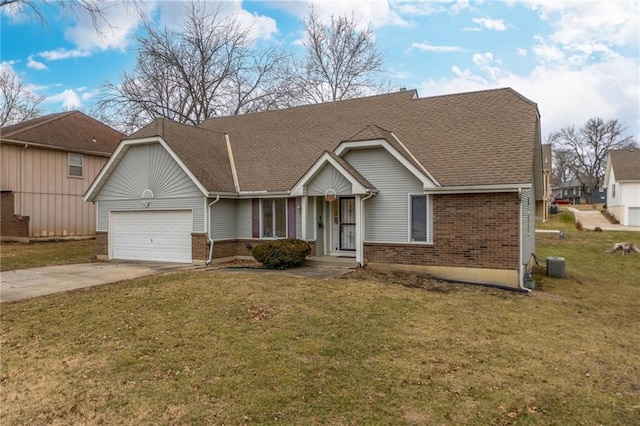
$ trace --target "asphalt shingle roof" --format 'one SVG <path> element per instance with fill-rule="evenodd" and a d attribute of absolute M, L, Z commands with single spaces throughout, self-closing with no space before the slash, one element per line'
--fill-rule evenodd
<path fill-rule="evenodd" d="M 616 180 L 623 181 L 640 180 L 640 149 L 626 149 L 622 150 L 613 150 L 609 152 L 611 164 L 612 169 L 613 168 Z"/>
<path fill-rule="evenodd" d="M 118 131 L 78 111 L 57 113 L 44 116 L 17 124 L 3 127 L 0 131 L 0 137 L 4 140 L 18 141 L 24 143 L 31 143 L 50 147 L 54 149 L 61 149 L 81 153 L 89 153 L 108 156 L 112 153 L 124 135 Z"/>
<path fill-rule="evenodd" d="M 531 183 L 533 174 L 533 158 L 538 126 L 538 112 L 536 104 L 509 88 L 431 97 L 417 99 L 415 91 L 403 91 L 382 95 L 236 116 L 211 118 L 202 124 L 202 128 L 228 134 L 233 151 L 241 191 L 273 190 L 289 190 L 324 151 L 333 151 L 341 141 L 364 137 L 363 128 L 377 138 L 376 131 L 386 139 L 393 133 L 422 166 L 443 186 L 485 185 Z M 376 128 L 368 127 L 373 122 Z M 219 190 L 211 186 L 210 191 Z"/>
<path fill-rule="evenodd" d="M 153 137 L 161 137 L 206 189 L 210 191 L 235 192 L 232 171 L 224 134 L 209 130 L 175 122 L 167 119 L 158 119 L 127 138 L 132 140 Z"/>

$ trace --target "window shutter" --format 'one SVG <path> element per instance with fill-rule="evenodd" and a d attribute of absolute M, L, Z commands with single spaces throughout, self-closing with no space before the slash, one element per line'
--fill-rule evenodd
<path fill-rule="evenodd" d="M 260 214 L 260 200 L 257 198 L 253 198 L 252 201 L 252 238 L 260 238 L 260 222 L 259 218 Z"/>
<path fill-rule="evenodd" d="M 296 198 L 288 198 L 287 201 L 287 232 L 288 238 L 296 238 Z"/>

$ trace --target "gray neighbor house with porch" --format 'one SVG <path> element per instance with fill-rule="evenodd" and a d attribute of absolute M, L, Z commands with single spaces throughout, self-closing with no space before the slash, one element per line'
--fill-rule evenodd
<path fill-rule="evenodd" d="M 349 257 L 362 266 L 420 271 L 448 279 L 524 290 L 535 247 L 535 205 L 543 202 L 543 187 L 539 113 L 536 104 L 509 88 L 494 90 L 421 98 L 412 90 L 367 97 L 236 116 L 211 118 L 197 127 L 159 119 L 123 140 L 83 197 L 96 205 L 97 257 L 102 260 L 119 259 L 181 262 L 199 264 L 250 255 L 252 248 L 268 239 L 298 238 L 309 242 L 314 257 L 330 256 Z"/>

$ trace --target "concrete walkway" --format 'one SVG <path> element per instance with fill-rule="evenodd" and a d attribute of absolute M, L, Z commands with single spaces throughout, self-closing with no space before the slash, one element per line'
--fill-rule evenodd
<path fill-rule="evenodd" d="M 136 278 L 191 265 L 152 263 L 124 263 L 106 262 L 104 263 L 93 263 L 61 265 L 25 269 L 2 272 L 0 276 L 0 302 L 9 302 L 86 287 Z"/>
<path fill-rule="evenodd" d="M 594 230 L 597 226 L 604 231 L 633 231 L 640 232 L 640 227 L 625 226 L 612 224 L 603 216 L 601 212 L 596 210 L 590 211 L 582 211 L 571 207 L 567 207 L 567 210 L 573 213 L 576 221 L 580 221 L 585 230 Z"/>

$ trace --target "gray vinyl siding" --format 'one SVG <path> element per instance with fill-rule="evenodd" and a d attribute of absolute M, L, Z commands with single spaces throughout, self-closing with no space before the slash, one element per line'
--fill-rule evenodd
<path fill-rule="evenodd" d="M 232 239 L 236 238 L 237 228 L 236 200 L 226 199 L 221 199 L 211 206 L 210 217 L 210 230 L 212 239 L 215 240 Z"/>
<path fill-rule="evenodd" d="M 326 164 L 307 186 L 307 195 L 312 196 L 324 196 L 327 192 L 327 190 L 334 190 L 337 195 L 351 195 L 352 191 L 352 185 L 347 179 L 330 164 Z"/>
<path fill-rule="evenodd" d="M 129 148 L 97 196 L 96 200 L 112 200 L 141 199 L 143 194 L 147 190 L 152 190 L 154 199 L 171 198 L 181 198 L 202 196 L 202 193 L 191 179 L 159 143 L 134 146 Z"/>
<path fill-rule="evenodd" d="M 423 184 L 397 160 L 383 148 L 352 150 L 344 158 L 380 192 L 365 202 L 365 231 L 364 240 L 368 242 L 393 242 L 404 243 L 409 242 L 408 228 L 409 212 L 409 194 L 423 194 Z"/>
<path fill-rule="evenodd" d="M 316 202 L 316 197 L 308 197 L 307 202 L 307 240 L 311 241 L 315 239 L 316 232 L 315 231 L 316 222 L 314 205 Z"/>
<path fill-rule="evenodd" d="M 523 264 L 527 264 L 535 250 L 535 199 L 534 192 L 531 188 L 527 190 L 523 190 L 521 194 L 521 203 L 520 207 L 521 217 L 521 228 L 522 250 L 521 255 Z"/>
<path fill-rule="evenodd" d="M 148 208 L 143 207 L 141 199 L 129 200 L 110 200 L 98 201 L 97 206 L 98 215 L 97 218 L 97 231 L 105 232 L 109 232 L 109 211 L 139 211 L 168 210 L 191 210 L 193 213 L 193 228 L 192 232 L 205 232 L 204 219 L 204 197 L 192 197 L 186 198 L 152 199 Z"/>
<path fill-rule="evenodd" d="M 242 199 L 236 201 L 236 232 L 237 238 L 252 238 L 252 199 Z"/>
<path fill-rule="evenodd" d="M 131 146 L 116 167 L 105 184 L 96 197 L 97 207 L 97 219 L 96 230 L 109 232 L 109 211 L 158 210 L 193 210 L 193 232 L 205 232 L 205 199 L 201 192 L 191 179 L 159 143 Z M 142 205 L 142 200 L 149 201 L 149 207 Z"/>

